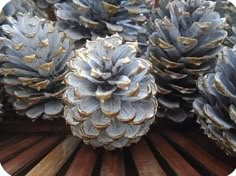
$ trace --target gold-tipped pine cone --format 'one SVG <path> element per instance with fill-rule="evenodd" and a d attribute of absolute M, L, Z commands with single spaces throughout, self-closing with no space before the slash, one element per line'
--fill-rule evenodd
<path fill-rule="evenodd" d="M 236 95 L 236 81 L 235 77 L 236 67 L 236 45 L 234 49 L 224 48 L 222 56 L 219 60 L 215 69 L 215 72 L 207 74 L 199 78 L 198 83 L 198 87 L 201 92 L 202 96 L 198 98 L 194 101 L 193 106 L 195 111 L 198 115 L 198 119 L 197 121 L 201 126 L 207 136 L 212 139 L 228 154 L 236 156 L 236 103 L 235 99 Z"/>
<path fill-rule="evenodd" d="M 157 106 L 157 102 L 155 98 L 156 88 L 154 77 L 150 74 L 151 64 L 146 60 L 136 57 L 137 49 L 137 43 L 123 43 L 122 38 L 118 34 L 103 38 L 98 38 L 94 41 L 87 41 L 85 47 L 78 50 L 76 57 L 71 60 L 69 66 L 72 71 L 68 73 L 65 79 L 67 86 L 63 99 L 67 102 L 67 106 L 65 107 L 64 116 L 66 120 L 71 126 L 72 133 L 76 136 L 79 136 L 85 143 L 93 145 L 95 147 L 103 147 L 110 150 L 127 146 L 138 141 L 144 135 L 148 132 L 150 126 L 154 121 Z"/>
<path fill-rule="evenodd" d="M 185 0 L 187 1 L 172 0 L 165 6 L 166 1 L 160 1 L 160 7 L 157 8 L 151 24 L 153 32 L 149 38 L 149 46 L 148 50 L 149 58 L 152 63 L 157 85 L 157 99 L 160 106 L 157 112 L 157 116 L 168 118 L 176 122 L 182 122 L 188 117 L 192 117 L 192 103 L 199 94 L 196 85 L 196 81 L 199 76 L 210 71 L 214 68 L 217 53 L 221 50 L 221 45 L 228 33 L 223 29 L 226 23 L 226 18 L 221 18 L 218 13 L 214 11 L 215 6 L 215 2 L 203 0 Z"/>
<path fill-rule="evenodd" d="M 3 62 L 0 67 L 0 74 L 4 76 L 2 82 L 4 85 L 7 93 L 10 94 L 13 105 L 16 110 L 19 114 L 25 115 L 34 120 L 35 119 L 41 117 L 45 119 L 51 119 L 62 115 L 63 109 L 64 107 L 62 99 L 65 88 L 63 81 L 68 70 L 66 65 L 67 61 L 74 56 L 74 45 L 69 39 L 65 37 L 65 34 L 57 29 L 52 22 L 36 17 L 31 17 L 28 13 L 27 15 L 19 13 L 16 19 L 11 17 L 8 18 L 8 24 L 2 25 L 1 28 L 5 36 L 0 38 L 1 45 L 2 47 L 0 55 L 1 62 Z"/>
<path fill-rule="evenodd" d="M 114 0 L 110 1 L 106 0 L 93 0 L 95 1 L 87 0 L 73 0 L 71 1 L 63 2 L 55 4 L 57 21 L 58 25 L 61 30 L 65 31 L 68 36 L 75 40 L 79 40 L 82 38 L 91 38 L 88 36 L 98 36 L 103 37 L 106 35 L 111 35 L 117 33 L 123 37 L 127 41 L 134 41 L 138 40 L 141 44 L 146 46 L 147 35 L 147 31 L 143 24 L 145 23 L 146 19 L 145 13 L 149 12 L 142 0 L 134 0 L 130 1 L 124 0 Z"/>

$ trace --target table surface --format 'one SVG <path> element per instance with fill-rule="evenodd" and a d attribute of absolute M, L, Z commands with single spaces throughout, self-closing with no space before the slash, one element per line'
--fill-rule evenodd
<path fill-rule="evenodd" d="M 43 176 L 52 176 L 56 175 L 61 176 L 67 175 L 72 176 L 121 176 L 125 175 L 130 176 L 151 176 L 178 175 L 182 176 L 213 175 L 225 176 L 232 172 L 236 166 L 236 158 L 227 157 L 219 148 L 202 133 L 197 125 L 192 122 L 179 125 L 169 122 L 154 124 L 148 134 L 139 142 L 128 148 L 121 149 L 110 152 L 101 148 L 95 149 L 90 146 L 84 144 L 79 138 L 73 137 L 62 119 L 48 122 L 40 120 L 33 122 L 26 119 L 24 120 L 19 119 L 15 120 L 11 119 L 0 124 L 0 162 L 5 170 L 12 175 Z"/>

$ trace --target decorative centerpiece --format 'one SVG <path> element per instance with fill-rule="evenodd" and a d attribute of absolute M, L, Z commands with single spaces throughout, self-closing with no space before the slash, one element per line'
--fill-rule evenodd
<path fill-rule="evenodd" d="M 162 116 L 164 121 L 170 119 L 175 122 L 182 122 L 189 119 L 200 124 L 206 134 L 231 156 L 236 154 L 236 127 L 235 80 L 234 71 L 236 55 L 236 8 L 226 0 L 91 0 L 13 0 L 6 4 L 0 14 L 0 112 L 3 105 L 7 111 L 10 103 L 12 110 L 33 120 L 40 119 L 50 120 L 61 117 L 62 123 L 68 124 L 74 136 L 81 138 L 86 144 L 111 150 L 128 146 L 139 141 L 149 130 L 152 124 Z"/>

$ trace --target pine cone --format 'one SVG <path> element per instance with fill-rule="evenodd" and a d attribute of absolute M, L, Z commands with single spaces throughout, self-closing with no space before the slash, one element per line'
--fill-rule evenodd
<path fill-rule="evenodd" d="M 222 15 L 220 16 L 224 16 L 227 20 L 228 25 L 227 25 L 226 29 L 228 33 L 228 35 L 224 43 L 226 45 L 231 47 L 235 45 L 236 45 L 236 8 L 232 3 L 227 0 L 218 0 L 217 3 L 216 7 L 216 11 L 217 11 Z"/>
<path fill-rule="evenodd" d="M 46 13 L 42 11 L 37 8 L 35 2 L 34 4 L 33 0 L 11 0 L 10 2 L 6 3 L 6 4 L 0 12 L 0 26 L 4 25 L 2 24 L 7 24 L 7 22 L 6 18 L 12 16 L 12 17 L 16 17 L 16 15 L 18 12 L 25 13 L 30 13 L 31 15 L 35 15 L 40 17 L 44 17 L 47 18 L 47 14 Z M 0 29 L 0 36 L 4 35 L 3 34 L 3 33 Z"/>
<path fill-rule="evenodd" d="M 5 22 L 6 20 L 5 14 L 4 16 L 2 11 L 0 11 L 0 26 L 1 26 L 7 22 Z M 3 33 L 1 29 L 0 30 L 0 37 L 3 36 Z M 0 50 L 2 46 L 2 45 L 1 43 L 0 46 Z M 1 9 L 0 8 L 0 10 L 1 10 Z"/>
<path fill-rule="evenodd" d="M 38 8 L 33 0 L 12 0 L 4 6 L 3 11 L 4 15 L 7 16 L 12 16 L 16 17 L 16 14 L 19 12 L 26 14 L 36 15 L 36 16 L 44 18 L 48 18 L 47 14 Z"/>
<path fill-rule="evenodd" d="M 234 49 L 224 48 L 222 58 L 218 62 L 214 73 L 210 73 L 206 75 L 199 78 L 198 83 L 198 87 L 202 93 L 202 97 L 196 99 L 193 104 L 194 109 L 198 115 L 198 119 L 197 121 L 201 126 L 207 136 L 212 139 L 224 150 L 229 154 L 236 156 L 236 103 L 235 99 L 236 95 L 236 78 L 235 74 L 236 70 L 236 44 Z"/>
<path fill-rule="evenodd" d="M 75 55 L 73 50 L 74 46 L 68 38 L 65 38 L 65 34 L 54 27 L 53 23 L 37 17 L 31 17 L 28 15 L 18 14 L 16 19 L 8 17 L 10 25 L 4 25 L 1 27 L 7 37 L 0 38 L 0 42 L 4 44 L 3 53 L 0 53 L 0 59 L 5 62 L 1 66 L 0 73 L 5 76 L 2 81 L 5 86 L 6 92 L 16 99 L 13 103 L 16 110 L 22 114 L 26 114 L 30 119 L 35 119 L 41 116 L 46 119 L 50 119 L 59 116 L 63 109 L 62 96 L 65 89 L 63 82 L 64 77 L 67 72 L 66 62 Z"/>
<path fill-rule="evenodd" d="M 105 35 L 109 35 L 113 34 L 118 33 L 127 41 L 139 41 L 140 46 L 146 46 L 146 29 L 141 25 L 145 22 L 146 18 L 143 14 L 148 12 L 145 5 L 143 1 L 139 0 L 134 0 L 130 1 L 124 0 L 96 0 L 92 1 L 88 0 L 73 0 L 73 2 L 69 2 L 59 3 L 55 5 L 58 22 L 59 27 L 69 35 L 72 39 L 79 40 L 88 37 L 88 39 L 92 32 L 92 35 L 104 37 Z"/>
<path fill-rule="evenodd" d="M 160 107 L 157 112 L 157 116 L 169 118 L 176 122 L 181 122 L 193 115 L 192 110 L 192 102 L 198 95 L 198 91 L 196 85 L 196 81 L 199 76 L 210 71 L 214 67 L 216 55 L 221 49 L 221 44 L 228 33 L 222 29 L 226 22 L 225 18 L 220 18 L 220 15 L 216 12 L 214 12 L 215 3 L 211 1 L 199 0 L 189 0 L 183 1 L 175 0 L 168 3 L 165 9 L 162 4 L 160 4 L 160 8 L 156 9 L 156 14 L 157 18 L 152 23 L 154 31 L 149 38 L 149 47 L 148 52 L 150 59 L 153 64 L 158 90 L 157 96 Z"/>
<path fill-rule="evenodd" d="M 77 57 L 71 60 L 69 66 L 74 71 L 67 74 L 65 80 L 68 86 L 63 98 L 68 104 L 65 108 L 64 115 L 65 119 L 71 126 L 72 133 L 77 136 L 83 139 L 85 143 L 98 147 L 102 146 L 109 150 L 126 146 L 138 141 L 141 137 L 146 134 L 150 126 L 154 121 L 157 104 L 155 97 L 156 89 L 154 78 L 150 73 L 151 67 L 150 63 L 146 60 L 136 57 L 137 47 L 137 43 L 126 43 L 122 44 L 122 38 L 118 35 L 112 35 L 111 37 L 99 38 L 94 41 L 87 41 L 85 48 L 77 49 Z"/>

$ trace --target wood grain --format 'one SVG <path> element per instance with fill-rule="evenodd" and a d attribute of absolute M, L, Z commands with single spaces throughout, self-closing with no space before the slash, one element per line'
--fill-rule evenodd
<path fill-rule="evenodd" d="M 196 143 L 193 141 L 194 139 L 191 140 L 187 138 L 183 135 L 175 131 L 167 130 L 169 131 L 164 131 L 163 134 L 165 137 L 180 147 L 193 158 L 195 158 L 195 161 L 198 162 L 204 167 L 208 170 L 216 175 L 223 176 L 223 175 L 227 175 L 233 171 L 233 168 L 221 161 L 214 157 L 214 155 L 210 155 L 207 151 L 202 148 Z"/>
<path fill-rule="evenodd" d="M 132 174 L 144 176 L 159 176 L 166 175 L 165 171 L 169 174 L 168 168 L 171 168 L 170 173 L 175 173 L 172 175 L 191 176 L 198 175 L 198 172 L 203 175 L 217 175 L 222 176 L 227 175 L 232 172 L 235 165 L 235 160 L 224 155 L 223 152 L 216 148 L 216 145 L 203 135 L 198 126 L 190 122 L 186 125 L 176 125 L 167 121 L 165 123 L 154 125 L 148 137 L 148 144 L 144 139 L 139 143 L 123 150 L 109 152 L 107 151 L 103 153 L 103 150 L 95 150 L 90 146 L 82 145 L 77 152 L 78 147 L 73 147 L 74 144 L 67 142 L 66 148 L 60 147 L 63 137 L 68 131 L 63 119 L 50 122 L 38 120 L 34 123 L 29 120 L 12 120 L 5 119 L 7 120 L 0 124 L 0 156 L 4 169 L 12 175 L 24 176 L 30 169 L 31 175 L 36 176 L 33 170 L 37 169 L 42 176 L 48 176 L 48 169 L 51 175 L 57 175 L 59 169 L 61 174 L 71 176 L 88 176 L 92 175 L 111 176 L 124 176 L 126 171 L 127 176 L 133 176 Z M 76 157 L 68 159 L 71 151 L 76 151 Z M 60 152 L 59 148 L 70 151 L 66 153 Z M 57 136 L 46 136 L 54 133 L 57 132 Z M 42 139 L 37 140 L 37 136 L 42 136 Z M 41 163 L 41 167 L 38 167 L 39 163 Z"/>
<path fill-rule="evenodd" d="M 84 144 L 82 146 L 77 153 L 71 165 L 66 174 L 66 176 L 90 176 L 92 173 L 96 160 L 97 155 L 96 150 L 95 150 L 90 146 L 88 146 Z"/>
<path fill-rule="evenodd" d="M 59 170 L 72 154 L 78 146 L 80 141 L 79 138 L 71 136 L 69 136 L 65 139 L 55 148 L 44 158 L 29 172 L 25 175 L 28 176 L 41 176 L 45 175 L 48 176 L 52 176 L 56 175 Z"/>
<path fill-rule="evenodd" d="M 233 168 L 236 168 L 236 157 L 231 157 L 226 155 L 223 150 L 222 150 L 218 147 L 217 146 L 214 140 L 209 139 L 206 135 L 204 135 L 200 129 L 201 128 L 194 130 L 193 130 L 189 132 L 186 134 L 185 135 L 186 138 L 194 139 L 194 142 L 201 146 L 201 148 L 203 148 L 210 154 L 217 158 L 217 160 L 220 160 L 225 163 L 229 165 Z"/>
<path fill-rule="evenodd" d="M 187 176 L 200 176 L 200 174 L 183 158 L 172 146 L 167 143 L 167 141 L 158 134 L 156 133 L 150 133 L 149 136 L 149 138 L 152 144 L 153 144 L 155 148 L 165 160 L 168 164 L 173 170 L 176 174 L 176 175 Z"/>
<path fill-rule="evenodd" d="M 16 157 L 10 160 L 3 164 L 3 168 L 10 174 L 12 175 L 17 173 L 18 172 L 19 172 L 28 166 L 35 161 L 44 154 L 50 149 L 57 143 L 61 140 L 61 137 L 55 136 L 54 137 L 50 137 L 42 140 L 28 149 L 23 152 Z"/>
<path fill-rule="evenodd" d="M 26 133 L 30 134 L 35 133 L 51 133 L 56 132 L 62 134 L 72 134 L 68 125 L 66 125 L 65 120 L 61 118 L 51 121 L 40 119 L 39 119 L 34 122 L 33 123 L 31 119 L 25 118 L 27 119 L 18 119 L 6 120 L 1 123 L 0 124 L 0 132 L 3 133 L 8 134 L 12 133 L 13 134 Z"/>
<path fill-rule="evenodd" d="M 124 163 L 123 153 L 119 150 L 115 150 L 117 151 L 105 151 L 104 155 L 103 156 L 102 166 L 100 175 L 103 176 L 125 176 L 125 172 Z"/>
<path fill-rule="evenodd" d="M 1 155 L 0 156 L 0 162 L 3 163 L 7 160 L 13 157 L 18 153 L 23 150 L 31 146 L 36 143 L 41 139 L 42 139 L 42 136 L 31 136 L 33 137 L 29 137 L 22 140 L 6 147 L 4 149 L 0 150 Z"/>
<path fill-rule="evenodd" d="M 25 138 L 23 135 L 9 135 L 7 139 L 5 139 L 2 141 L 0 141 L 0 149 L 4 148 L 21 140 Z"/>
<path fill-rule="evenodd" d="M 140 176 L 152 176 L 156 175 L 161 176 L 166 176 L 165 172 L 163 170 L 158 162 L 155 158 L 153 154 L 147 144 L 145 140 L 143 138 L 138 144 L 134 145 L 131 147 L 131 151 L 132 155 Z"/>

